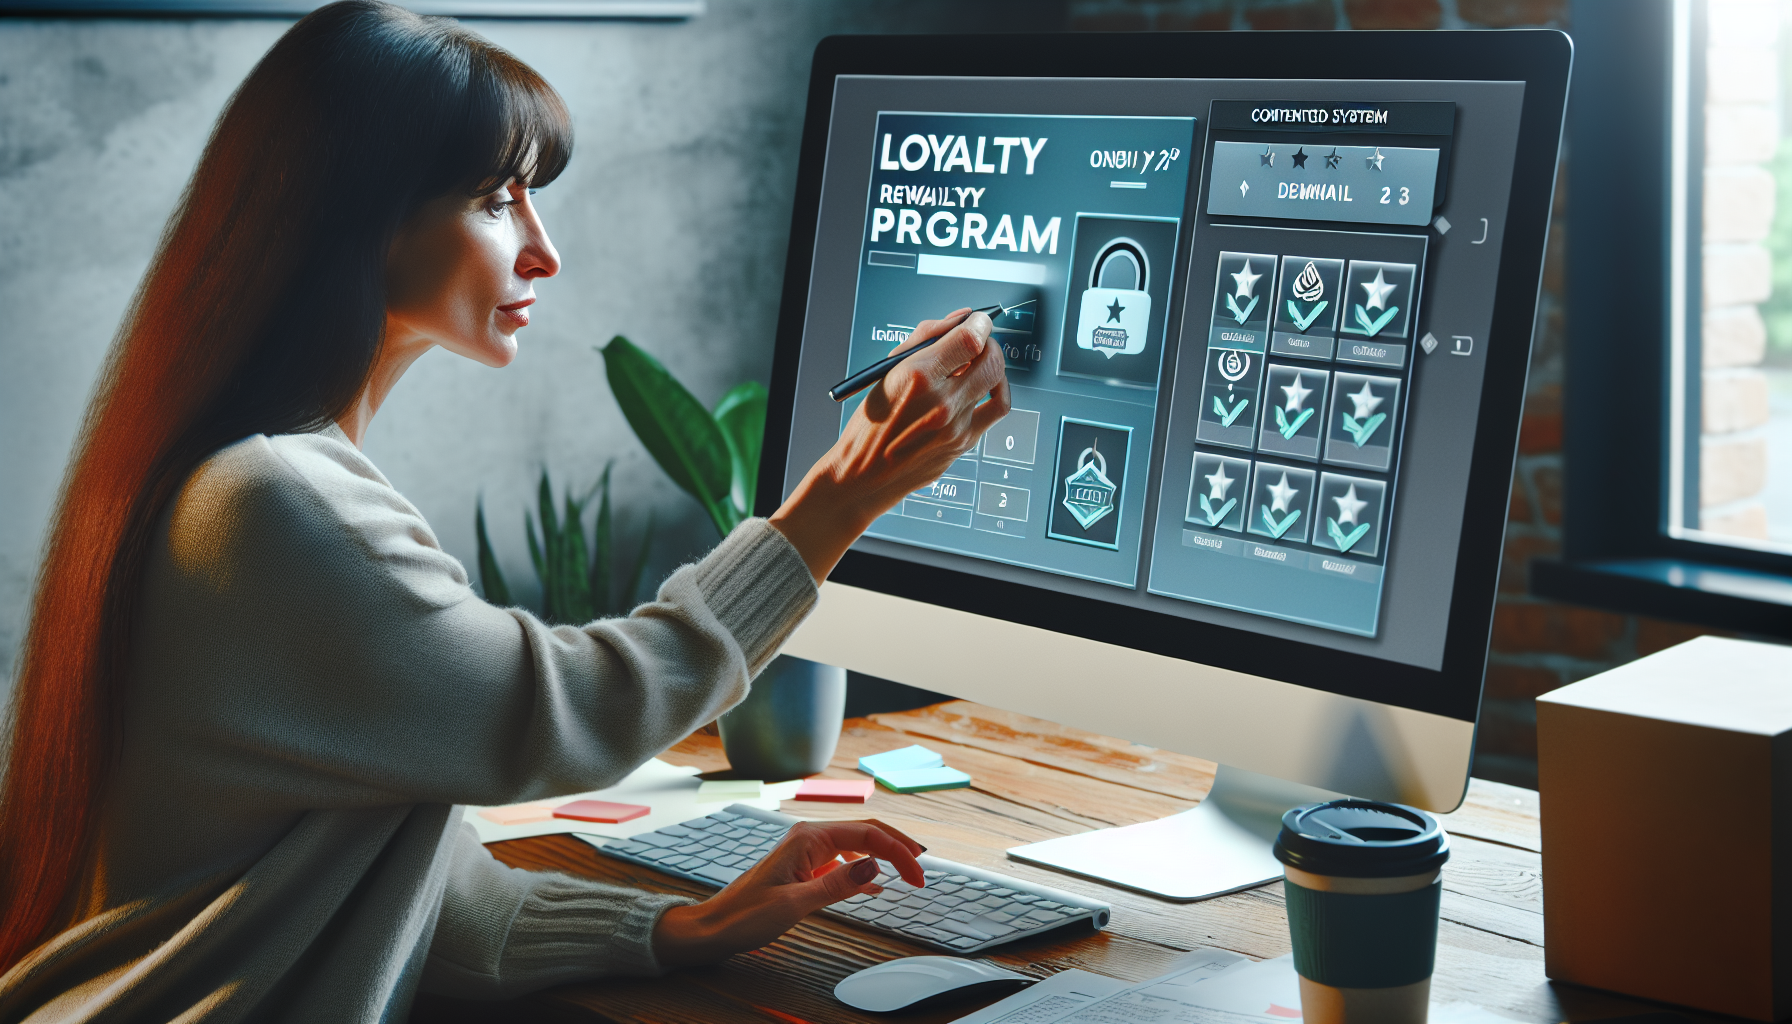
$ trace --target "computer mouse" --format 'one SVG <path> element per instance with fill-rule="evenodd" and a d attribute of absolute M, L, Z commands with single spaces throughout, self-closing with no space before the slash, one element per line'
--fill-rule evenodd
<path fill-rule="evenodd" d="M 856 972 L 839 982 L 833 993 L 845 1005 L 869 1012 L 890 1012 L 900 1010 L 922 1010 L 972 997 L 1004 995 L 1032 983 L 1034 979 L 981 961 L 945 956 L 917 956 L 890 961 Z"/>

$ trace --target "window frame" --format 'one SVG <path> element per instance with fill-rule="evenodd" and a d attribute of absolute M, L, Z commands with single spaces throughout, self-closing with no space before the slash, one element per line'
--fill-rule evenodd
<path fill-rule="evenodd" d="M 1633 0 L 1623 5 L 1576 0 L 1571 11 L 1576 46 L 1575 95 L 1569 111 L 1568 188 L 1573 228 L 1568 255 L 1566 389 L 1564 408 L 1564 515 L 1562 559 L 1532 565 L 1532 591 L 1538 596 L 1768 636 L 1792 638 L 1792 554 L 1767 548 L 1706 541 L 1674 522 L 1673 507 L 1697 509 L 1700 438 L 1702 163 L 1690 157 L 1702 149 L 1705 54 L 1702 0 Z M 1637 282 L 1659 282 L 1659 302 L 1638 301 Z M 1671 457 L 1676 433 L 1683 458 L 1677 468 Z M 1657 395 L 1656 402 L 1626 400 L 1633 395 Z"/>

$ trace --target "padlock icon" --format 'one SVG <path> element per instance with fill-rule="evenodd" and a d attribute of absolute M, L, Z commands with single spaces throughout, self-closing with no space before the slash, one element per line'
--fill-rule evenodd
<path fill-rule="evenodd" d="M 1148 259 L 1142 246 L 1131 238 L 1113 238 L 1099 248 L 1091 265 L 1087 287 L 1082 296 L 1076 341 L 1078 348 L 1098 352 L 1110 359 L 1117 355 L 1135 355 L 1145 350 L 1151 314 L 1151 298 L 1147 290 L 1149 271 Z"/>

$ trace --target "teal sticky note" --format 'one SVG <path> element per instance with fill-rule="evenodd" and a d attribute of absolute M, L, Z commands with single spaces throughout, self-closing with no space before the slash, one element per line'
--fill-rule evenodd
<path fill-rule="evenodd" d="M 937 768 L 943 766 L 943 756 L 919 744 L 859 758 L 858 770 L 873 775 L 904 770 Z"/>
<path fill-rule="evenodd" d="M 937 790 L 969 787 L 972 777 L 961 771 L 948 767 L 935 767 L 908 769 L 876 773 L 876 782 L 897 793 L 916 793 Z"/>

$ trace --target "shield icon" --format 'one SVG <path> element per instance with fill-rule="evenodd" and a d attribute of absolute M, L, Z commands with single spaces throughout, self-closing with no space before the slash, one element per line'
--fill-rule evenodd
<path fill-rule="evenodd" d="M 1079 456 L 1076 471 L 1065 479 L 1065 496 L 1062 503 L 1085 531 L 1114 511 L 1114 496 L 1117 489 L 1106 474 L 1106 458 L 1093 447 L 1083 450 Z"/>

